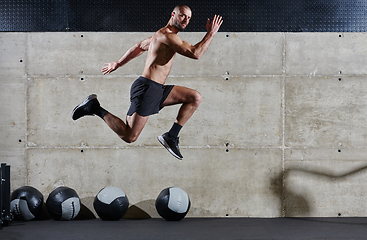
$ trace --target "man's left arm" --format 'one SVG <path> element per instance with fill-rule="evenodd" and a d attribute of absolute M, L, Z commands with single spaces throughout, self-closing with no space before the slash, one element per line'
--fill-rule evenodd
<path fill-rule="evenodd" d="M 202 40 L 195 45 L 193 46 L 189 43 L 185 41 L 183 41 L 175 34 L 168 35 L 169 43 L 169 47 L 170 47 L 176 52 L 187 57 L 195 59 L 199 59 L 204 53 L 208 48 L 214 36 L 218 31 L 222 23 L 223 22 L 222 17 L 215 15 L 211 23 L 209 18 L 207 21 L 207 26 L 206 24 L 207 32 L 205 36 L 204 36 Z"/>

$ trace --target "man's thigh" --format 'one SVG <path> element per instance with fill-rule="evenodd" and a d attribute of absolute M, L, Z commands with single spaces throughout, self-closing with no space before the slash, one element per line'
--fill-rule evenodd
<path fill-rule="evenodd" d="M 128 116 L 126 117 L 127 127 L 127 131 L 130 136 L 134 136 L 138 137 L 143 129 L 149 117 L 150 116 L 142 116 L 138 114 L 136 112 L 130 116 Z"/>
<path fill-rule="evenodd" d="M 194 101 L 197 94 L 199 94 L 196 90 L 181 86 L 177 86 L 175 85 L 166 99 L 163 103 L 163 107 L 177 104 L 188 103 Z"/>

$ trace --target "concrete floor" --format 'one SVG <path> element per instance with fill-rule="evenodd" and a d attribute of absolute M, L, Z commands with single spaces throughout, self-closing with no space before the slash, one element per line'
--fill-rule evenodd
<path fill-rule="evenodd" d="M 162 219 L 151 219 L 137 220 L 123 219 L 119 221 L 103 221 L 99 219 L 87 220 L 58 221 L 52 220 L 20 222 L 15 220 L 11 225 L 0 230 L 0 240 L 35 239 L 51 239 L 55 240 L 62 239 L 160 239 L 231 239 L 339 239 L 367 239 L 367 218 L 257 218 L 186 218 L 179 222 L 169 222 Z"/>

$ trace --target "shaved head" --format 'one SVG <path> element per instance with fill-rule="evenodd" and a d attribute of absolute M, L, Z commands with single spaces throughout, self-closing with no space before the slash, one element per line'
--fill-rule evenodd
<path fill-rule="evenodd" d="M 173 11 L 173 12 L 177 13 L 183 9 L 184 8 L 185 8 L 191 11 L 190 7 L 186 6 L 188 5 L 183 5 L 179 4 L 181 5 L 176 5 Z"/>

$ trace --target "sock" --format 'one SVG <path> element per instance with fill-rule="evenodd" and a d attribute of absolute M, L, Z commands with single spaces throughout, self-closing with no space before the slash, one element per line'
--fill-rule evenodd
<path fill-rule="evenodd" d="M 178 135 L 182 127 L 182 126 L 175 122 L 172 127 L 168 133 L 168 135 L 172 138 L 176 138 Z"/>
<path fill-rule="evenodd" d="M 103 108 L 101 107 L 100 106 L 98 110 L 97 108 L 94 112 L 96 115 L 103 119 L 103 118 L 107 111 Z"/>

